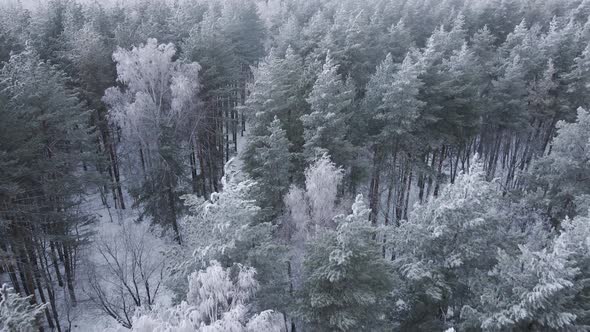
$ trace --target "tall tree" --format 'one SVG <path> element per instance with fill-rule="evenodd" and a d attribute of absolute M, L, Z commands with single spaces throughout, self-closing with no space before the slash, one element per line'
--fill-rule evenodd
<path fill-rule="evenodd" d="M 355 331 L 361 328 L 378 329 L 386 324 L 384 319 L 385 309 L 383 294 L 390 292 L 392 288 L 390 266 L 382 256 L 378 242 L 374 240 L 375 230 L 369 220 L 369 211 L 365 204 L 360 194 L 352 207 L 352 213 L 347 216 L 339 215 L 334 218 L 336 229 L 324 229 L 308 244 L 304 264 L 304 280 L 299 302 L 302 318 L 316 331 Z"/>
<path fill-rule="evenodd" d="M 269 126 L 266 135 L 250 137 L 251 148 L 255 149 L 251 162 L 253 166 L 249 171 L 252 177 L 257 179 L 256 195 L 259 199 L 260 204 L 262 208 L 266 209 L 265 214 L 273 216 L 281 212 L 283 205 L 283 197 L 287 192 L 289 188 L 291 180 L 290 171 L 292 169 L 291 162 L 291 156 L 289 149 L 291 144 L 288 140 L 285 131 L 282 127 L 281 121 L 276 116 Z"/>
<path fill-rule="evenodd" d="M 125 209 L 125 202 L 123 192 L 119 160 L 117 153 L 117 142 L 107 118 L 107 108 L 102 99 L 105 90 L 114 84 L 116 77 L 115 66 L 111 58 L 113 47 L 98 30 L 98 26 L 91 22 L 87 22 L 80 28 L 73 23 L 67 25 L 62 36 L 64 40 L 66 51 L 66 59 L 71 63 L 70 72 L 80 89 L 81 95 L 87 104 L 93 111 L 90 125 L 97 128 L 100 134 L 97 144 L 99 150 L 109 162 L 107 164 L 100 158 L 98 167 L 100 172 L 107 172 L 110 180 L 104 185 L 106 193 L 112 192 L 115 207 Z"/>
<path fill-rule="evenodd" d="M 289 171 L 292 179 L 301 179 L 304 167 L 300 157 L 303 149 L 303 126 L 300 119 L 302 115 L 307 113 L 308 107 L 304 97 L 307 89 L 306 80 L 302 68 L 303 64 L 301 58 L 289 47 L 284 58 L 280 58 L 274 50 L 270 53 L 254 72 L 254 80 L 251 86 L 251 92 L 246 101 L 244 109 L 248 114 L 251 126 L 249 135 L 253 138 L 248 141 L 243 156 L 247 171 L 260 167 L 254 155 L 261 140 L 257 138 L 269 135 L 267 128 L 276 116 L 280 121 L 290 143 L 290 150 L 292 156 L 293 168 Z"/>
<path fill-rule="evenodd" d="M 418 326 L 423 329 L 444 328 L 446 322 L 458 321 L 463 306 L 475 303 L 478 297 L 473 294 L 474 290 L 470 285 L 486 275 L 497 262 L 496 253 L 499 247 L 513 254 L 533 227 L 520 229 L 509 216 L 516 215 L 502 199 L 494 184 L 485 180 L 485 173 L 481 164 L 474 164 L 467 174 L 460 174 L 453 185 L 446 186 L 437 198 L 416 208 L 401 226 L 392 230 L 391 248 L 394 266 L 404 284 L 395 296 L 400 298 L 403 305 L 398 306 L 396 311 L 402 322 L 401 328 Z"/>
<path fill-rule="evenodd" d="M 533 239 L 519 247 L 519 252 L 512 254 L 500 249 L 498 256 L 498 261 L 489 274 L 473 287 L 476 292 L 481 291 L 476 297 L 478 307 L 465 307 L 460 315 L 465 319 L 465 327 L 492 330 L 512 329 L 517 330 L 586 330 L 589 318 L 587 301 L 582 300 L 588 296 L 589 289 L 588 285 L 590 249 L 587 239 L 590 233 L 588 216 L 579 216 L 571 220 L 567 219 L 562 223 L 563 227 L 561 234 L 555 236 L 545 248 L 538 250 L 538 244 Z M 496 287 L 488 287 L 491 283 Z"/>
<path fill-rule="evenodd" d="M 553 141 L 551 154 L 544 156 L 533 162 L 527 176 L 526 189 L 531 205 L 540 209 L 549 217 L 556 227 L 566 216 L 573 217 L 581 213 L 585 213 L 590 207 L 590 192 L 588 192 L 588 162 L 590 155 L 588 143 L 590 139 L 590 114 L 585 110 L 579 107 L 576 121 L 572 123 L 562 121 L 557 124 L 557 134 Z"/>
<path fill-rule="evenodd" d="M 117 64 L 118 81 L 124 85 L 123 89 L 109 88 L 105 93 L 104 101 L 111 107 L 111 118 L 120 127 L 125 138 L 129 144 L 127 149 L 129 163 L 142 169 L 142 174 L 134 173 L 136 181 L 133 191 L 139 202 L 145 203 L 146 212 L 152 216 L 156 222 L 171 226 L 179 243 L 181 239 L 177 224 L 178 192 L 180 177 L 183 173 L 183 149 L 186 145 L 187 135 L 196 121 L 197 109 L 196 93 L 199 87 L 198 74 L 200 67 L 197 63 L 185 63 L 173 60 L 176 50 L 172 44 L 158 44 L 155 39 L 149 39 L 147 43 L 131 50 L 118 49 L 113 56 Z"/>
<path fill-rule="evenodd" d="M 238 114 L 235 107 L 243 99 L 240 95 L 240 60 L 230 39 L 223 33 L 221 14 L 217 12 L 215 6 L 211 5 L 203 15 L 202 21 L 190 30 L 187 37 L 181 45 L 184 58 L 190 61 L 198 61 L 201 66 L 200 74 L 201 84 L 199 95 L 202 102 L 202 117 L 189 134 L 190 146 L 193 151 L 189 151 L 193 191 L 205 197 L 214 191 L 219 189 L 218 183 L 223 174 L 223 165 L 238 148 L 237 144 L 238 128 Z M 234 146 L 230 148 L 230 133 L 232 142 Z"/>
<path fill-rule="evenodd" d="M 415 61 L 412 54 L 408 54 L 397 70 L 390 53 L 377 69 L 376 73 L 372 76 L 367 87 L 367 93 L 364 105 L 365 111 L 369 125 L 368 131 L 373 155 L 373 161 L 369 196 L 371 211 L 371 220 L 376 224 L 380 207 L 381 195 L 381 175 L 385 165 L 385 160 L 390 152 L 395 156 L 399 154 L 407 155 L 414 150 L 415 132 L 415 122 L 421 114 L 424 103 L 417 98 L 423 83 L 419 77 L 422 71 L 421 64 Z M 403 198 L 400 202 L 402 206 L 405 199 L 405 193 Z M 407 186 L 405 180 L 403 186 Z"/>
<path fill-rule="evenodd" d="M 303 115 L 301 119 L 304 129 L 304 156 L 308 161 L 312 161 L 325 153 L 329 154 L 337 165 L 348 167 L 351 161 L 353 147 L 346 137 L 348 133 L 347 122 L 350 112 L 349 108 L 353 102 L 354 94 L 354 87 L 348 82 L 343 81 L 337 73 L 338 66 L 334 62 L 328 53 L 322 71 L 318 76 L 307 100 L 311 108 L 311 113 Z"/>
<path fill-rule="evenodd" d="M 61 286 L 67 286 L 68 302 L 76 305 L 76 297 L 74 288 L 78 253 L 88 234 L 87 224 L 93 219 L 80 209 L 86 185 L 93 182 L 93 171 L 83 172 L 83 165 L 94 163 L 91 143 L 93 138 L 88 129 L 89 115 L 84 109 L 77 95 L 67 88 L 65 74 L 41 59 L 38 54 L 29 47 L 23 53 L 13 54 L 0 73 L 0 141 L 0 176 L 3 180 L 0 191 L 0 214 L 6 222 L 1 232 L 0 246 L 17 264 L 9 264 L 14 288 L 32 297 L 32 303 L 50 303 L 45 309 L 49 327 L 60 329 L 59 312 L 56 301 L 55 281 Z"/>

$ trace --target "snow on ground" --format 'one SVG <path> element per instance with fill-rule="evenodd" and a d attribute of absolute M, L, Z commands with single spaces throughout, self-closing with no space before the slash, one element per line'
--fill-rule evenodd
<path fill-rule="evenodd" d="M 132 198 L 126 193 L 125 197 L 126 201 L 127 209 L 123 210 L 113 209 L 114 203 L 109 195 L 107 199 L 109 207 L 103 204 L 98 191 L 88 196 L 82 207 L 86 212 L 92 214 L 96 219 L 95 223 L 90 226 L 94 234 L 93 240 L 98 239 L 102 236 L 115 236 L 122 231 L 123 226 L 137 226 L 135 223 L 139 215 L 139 209 L 135 208 L 131 208 L 132 204 Z M 85 274 L 89 269 L 81 265 L 77 281 L 77 289 L 82 289 L 77 294 L 79 301 L 78 305 L 72 309 L 70 314 L 71 326 L 72 331 L 88 332 L 99 331 L 113 331 L 120 330 L 122 327 L 116 320 L 104 313 L 90 298 L 88 282 L 88 278 Z M 83 249 L 80 265 L 100 263 L 101 257 L 96 251 L 94 244 L 92 242 Z M 158 295 L 158 304 L 163 305 L 171 305 L 172 293 L 163 287 L 161 291 Z M 165 240 L 157 239 L 162 241 L 157 245 L 162 246 Z"/>
<path fill-rule="evenodd" d="M 90 226 L 95 236 L 103 234 L 115 234 L 121 229 L 121 225 L 133 223 L 138 218 L 140 211 L 138 208 L 132 208 L 133 204 L 133 198 L 126 192 L 124 192 L 124 197 L 127 209 L 123 210 L 115 209 L 111 194 L 107 195 L 107 207 L 103 204 L 99 190 L 97 189 L 86 197 L 85 201 L 81 207 L 86 212 L 93 215 L 97 220 Z M 79 272 L 77 289 L 83 289 L 78 294 L 78 305 L 69 312 L 72 331 L 88 332 L 101 331 L 114 331 L 122 329 L 121 325 L 112 318 L 104 313 L 90 298 L 88 292 L 87 278 L 84 274 L 86 269 L 82 267 Z M 248 138 L 248 130 L 244 130 L 243 136 L 239 131 L 237 137 L 237 142 L 238 152 L 234 156 L 234 162 L 237 167 L 241 168 L 243 163 L 241 157 L 241 155 Z M 82 264 L 88 264 L 99 259 L 91 243 L 84 250 L 82 256 Z M 164 289 L 158 297 L 159 304 L 164 306 L 171 304 L 173 295 L 171 291 Z M 233 141 L 230 146 L 233 151 Z"/>

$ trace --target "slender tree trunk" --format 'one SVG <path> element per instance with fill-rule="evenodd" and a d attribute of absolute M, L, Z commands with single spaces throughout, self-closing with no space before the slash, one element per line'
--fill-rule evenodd
<path fill-rule="evenodd" d="M 75 295 L 74 282 L 74 272 L 72 268 L 73 266 L 69 249 L 70 245 L 65 243 L 63 245 L 64 263 L 64 267 L 67 287 L 71 302 L 74 307 L 77 305 L 77 300 Z"/>
<path fill-rule="evenodd" d="M 426 198 L 427 200 L 430 196 L 430 195 L 433 190 L 433 179 L 432 175 L 429 175 L 428 177 L 426 194 Z M 430 168 L 430 169 L 433 174 L 435 169 L 438 153 L 438 149 L 437 149 L 432 152 L 432 158 Z"/>
<path fill-rule="evenodd" d="M 193 143 L 193 139 L 191 139 L 190 146 L 189 160 L 191 169 L 191 178 L 192 192 L 197 194 L 198 190 L 198 178 L 196 162 L 195 148 L 195 144 Z"/>
<path fill-rule="evenodd" d="M 396 196 L 396 203 L 395 210 L 396 224 L 399 226 L 403 217 L 404 202 L 406 196 L 405 191 L 406 193 L 406 186 L 408 171 L 408 163 L 407 156 L 403 156 L 405 157 L 401 158 L 399 163 L 400 167 L 400 171 L 398 183 L 398 188 Z"/>
<path fill-rule="evenodd" d="M 237 100 L 235 100 L 231 112 L 231 118 L 232 138 L 234 145 L 234 153 L 237 153 L 238 149 L 237 136 L 237 114 L 235 109 L 237 105 Z"/>
<path fill-rule="evenodd" d="M 435 197 L 438 196 L 439 189 L 442 176 L 442 168 L 446 153 L 446 147 L 444 144 L 441 149 L 439 161 L 438 160 L 437 174 L 435 178 L 435 184 L 434 193 L 433 193 Z"/>
<path fill-rule="evenodd" d="M 62 330 L 59 321 L 59 315 L 57 310 L 57 306 L 55 301 L 55 297 L 52 291 L 52 282 L 46 273 L 46 269 L 43 267 L 41 255 L 42 248 L 38 247 L 34 248 L 30 243 L 27 247 L 29 255 L 29 260 L 31 264 L 37 286 L 38 293 L 42 303 L 46 304 L 47 302 L 44 293 L 43 284 L 45 285 L 49 299 L 51 309 L 52 317 L 49 314 L 48 308 L 46 306 L 46 314 L 49 324 L 52 328 L 56 328 L 58 332 Z M 39 255 L 35 254 L 35 250 L 39 250 Z M 31 243 L 35 242 L 32 238 Z M 38 268 L 41 264 L 42 269 Z M 43 279 L 43 283 L 40 280 Z"/>
<path fill-rule="evenodd" d="M 406 194 L 403 211 L 403 220 L 407 220 L 407 215 L 409 202 L 411 191 L 412 180 L 413 174 L 411 164 L 409 160 L 408 162 L 408 173 L 407 180 L 408 178 L 407 185 Z"/>
<path fill-rule="evenodd" d="M 379 190 L 382 164 L 383 157 L 380 149 L 376 148 L 374 150 L 373 165 L 373 169 L 370 186 L 369 199 L 369 207 L 371 210 L 369 217 L 369 219 L 374 226 L 377 222 L 379 205 L 380 197 L 380 188 Z"/>
<path fill-rule="evenodd" d="M 64 286 L 62 275 L 60 270 L 56 253 L 56 248 L 55 250 L 56 245 L 54 241 L 50 241 L 50 253 L 52 261 L 52 265 L 53 265 L 58 283 L 59 286 L 62 287 Z"/>
<path fill-rule="evenodd" d="M 6 256 L 5 264 L 3 268 L 7 271 L 8 274 L 14 289 L 16 293 L 21 293 L 21 288 L 15 268 L 15 267 L 12 263 L 13 260 L 15 260 L 15 256 L 5 243 L 0 243 L 0 249 L 5 252 Z"/>
<path fill-rule="evenodd" d="M 390 179 L 387 191 L 387 200 L 384 221 L 384 226 L 388 226 L 390 222 L 390 214 L 392 202 L 394 187 L 395 183 L 394 178 L 395 180 L 396 167 L 397 157 L 397 153 L 394 153 L 392 164 L 390 170 L 391 170 Z M 387 235 L 383 234 L 382 243 L 382 255 L 385 259 L 386 251 L 386 236 Z"/>
<path fill-rule="evenodd" d="M 175 240 L 181 245 L 181 238 L 177 220 L 176 206 L 175 201 L 176 203 L 174 192 L 173 190 L 172 175 L 170 170 L 168 170 L 166 176 L 166 182 L 167 190 L 166 188 L 168 206 L 169 212 L 168 219 L 169 217 L 169 222 L 172 226 L 175 233 Z"/>
<path fill-rule="evenodd" d="M 205 165 L 204 152 L 202 144 L 199 144 L 199 151 L 198 158 L 200 170 L 200 175 L 202 190 L 202 195 L 203 197 L 208 198 L 207 186 L 205 174 Z"/>
<path fill-rule="evenodd" d="M 421 204 L 424 202 L 424 198 L 426 179 L 426 175 L 423 169 L 427 164 L 428 166 L 429 155 L 427 152 L 422 158 L 422 162 L 423 166 L 422 169 L 419 174 L 418 184 L 419 190 L 419 200 Z"/>
<path fill-rule="evenodd" d="M 146 165 L 145 158 L 143 150 L 143 148 L 140 148 L 139 150 L 141 165 L 144 176 L 147 179 Z"/>

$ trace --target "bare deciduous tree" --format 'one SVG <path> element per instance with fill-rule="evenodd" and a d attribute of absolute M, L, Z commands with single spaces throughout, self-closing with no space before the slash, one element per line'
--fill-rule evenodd
<path fill-rule="evenodd" d="M 160 251 L 163 243 L 152 234 L 147 224 L 124 223 L 106 231 L 102 230 L 94 244 L 96 251 L 96 257 L 90 257 L 93 262 L 88 270 L 89 297 L 108 315 L 114 318 L 125 327 L 130 328 L 132 323 L 131 319 L 135 310 L 140 307 L 149 308 L 154 304 L 160 289 L 164 275 L 164 258 Z"/>

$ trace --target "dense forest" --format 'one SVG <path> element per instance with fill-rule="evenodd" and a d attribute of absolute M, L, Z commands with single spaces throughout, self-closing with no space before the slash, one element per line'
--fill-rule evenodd
<path fill-rule="evenodd" d="M 168 0 L 96 1 L 52 0 L 27 3 L 0 0 L 0 331 L 281 332 L 340 331 L 590 331 L 590 111 L 590 0 Z"/>

